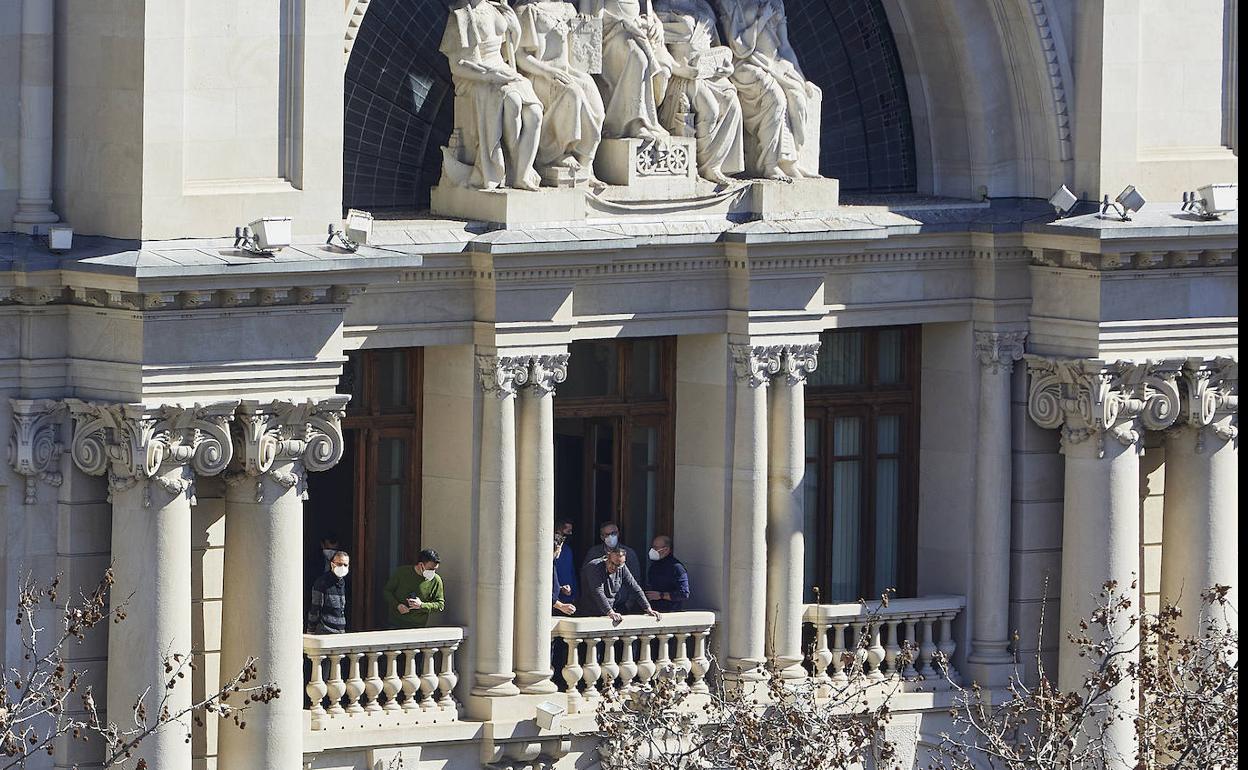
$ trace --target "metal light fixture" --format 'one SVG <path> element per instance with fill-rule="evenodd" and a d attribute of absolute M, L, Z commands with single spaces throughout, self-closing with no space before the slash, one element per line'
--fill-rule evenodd
<path fill-rule="evenodd" d="M 1238 187 L 1236 183 L 1219 183 L 1202 186 L 1195 192 L 1183 193 L 1183 203 L 1182 210 L 1192 212 L 1205 219 L 1218 219 L 1223 215 L 1237 209 Z"/>
<path fill-rule="evenodd" d="M 253 221 L 248 225 L 235 228 L 234 248 L 256 256 L 273 257 L 281 248 L 291 245 L 291 237 L 292 219 L 285 217 L 267 217 Z"/>
<path fill-rule="evenodd" d="M 540 729 L 547 730 L 552 730 L 563 715 L 566 714 L 566 709 L 562 706 L 556 703 L 549 701 L 544 701 L 536 706 L 535 722 Z"/>
<path fill-rule="evenodd" d="M 1104 197 L 1101 209 L 1101 217 L 1106 216 L 1111 208 L 1113 209 L 1121 221 L 1130 221 L 1132 213 L 1139 211 L 1145 205 L 1146 200 L 1138 191 L 1134 185 L 1129 185 L 1111 202 L 1107 193 Z"/>
<path fill-rule="evenodd" d="M 1078 198 L 1069 189 L 1064 183 L 1048 201 L 1055 211 L 1059 219 L 1066 217 L 1078 202 Z"/>
<path fill-rule="evenodd" d="M 361 245 L 366 245 L 370 238 L 374 217 L 370 212 L 356 209 L 349 209 L 346 218 L 346 237 L 355 243 Z"/>
<path fill-rule="evenodd" d="M 52 225 L 48 228 L 47 239 L 47 244 L 50 251 L 57 253 L 69 251 L 72 247 L 73 237 L 73 230 L 71 226 L 65 225 Z"/>
<path fill-rule="evenodd" d="M 326 245 L 335 247 L 353 253 L 358 251 L 360 244 L 352 239 L 336 224 L 331 222 L 328 226 L 327 230 L 328 234 Z"/>

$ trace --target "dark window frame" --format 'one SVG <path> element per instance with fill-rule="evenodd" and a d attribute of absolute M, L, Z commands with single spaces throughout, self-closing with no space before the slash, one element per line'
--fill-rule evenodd
<path fill-rule="evenodd" d="M 832 482 L 835 461 L 852 458 L 832 456 L 835 418 L 853 416 L 862 418 L 859 451 L 854 457 L 860 460 L 859 559 L 859 588 L 869 594 L 875 584 L 875 517 L 877 461 L 894 458 L 899 460 L 898 561 L 897 596 L 914 596 L 917 591 L 917 574 L 921 343 L 921 325 L 855 328 L 832 331 L 863 333 L 863 369 L 866 382 L 854 385 L 808 386 L 805 391 L 805 418 L 819 420 L 820 448 L 806 450 L 807 460 L 817 457 L 818 505 L 814 586 L 818 586 L 823 601 L 829 601 L 833 571 Z M 903 382 L 896 384 L 878 383 L 879 332 L 901 330 Z M 901 416 L 899 452 L 881 459 L 877 450 L 879 417 L 892 414 Z M 862 596 L 869 601 L 879 597 Z"/>

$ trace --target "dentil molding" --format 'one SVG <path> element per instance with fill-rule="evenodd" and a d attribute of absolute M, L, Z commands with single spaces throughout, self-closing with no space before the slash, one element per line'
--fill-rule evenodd
<path fill-rule="evenodd" d="M 65 402 L 74 420 L 74 433 L 71 449 L 72 461 L 88 475 L 108 475 L 110 501 L 115 493 L 142 483 L 144 490 L 144 507 L 150 506 L 152 484 L 172 496 L 185 494 L 194 501 L 194 475 L 210 476 L 222 472 L 231 461 L 234 452 L 228 428 L 239 401 L 226 401 L 190 407 L 131 404 L 100 404 L 71 399 Z"/>
<path fill-rule="evenodd" d="M 233 440 L 236 446 L 235 459 L 225 477 L 227 484 L 234 486 L 245 483 L 255 483 L 255 502 L 264 502 L 264 482 L 266 478 L 287 489 L 296 488 L 302 498 L 307 499 L 305 472 L 329 470 L 340 461 L 344 451 L 344 440 L 341 423 L 349 396 L 341 395 L 318 401 L 274 401 L 264 404 L 254 401 L 245 401 L 240 404 L 233 426 Z"/>
<path fill-rule="evenodd" d="M 1014 363 L 1023 357 L 1027 331 L 1017 331 L 996 332 L 992 331 L 975 331 L 974 336 L 975 351 L 980 364 L 993 374 L 1012 374 Z"/>
<path fill-rule="evenodd" d="M 16 473 L 25 478 L 24 503 L 30 505 L 36 503 L 38 482 L 42 481 L 53 487 L 60 487 L 64 480 L 59 466 L 64 447 L 60 439 L 60 422 L 65 410 L 65 405 L 57 401 L 45 399 L 28 400 L 22 399 L 10 399 L 13 427 L 9 447 L 9 461 Z"/>
<path fill-rule="evenodd" d="M 1163 430 L 1173 425 L 1179 415 L 1180 395 L 1178 383 L 1182 361 L 1172 361 L 1137 363 L 1124 361 L 1110 362 L 1092 359 L 1059 359 L 1027 355 L 1030 378 L 1028 413 L 1041 428 L 1062 430 L 1063 449 L 1092 439 L 1097 442 L 1099 456 L 1103 456 L 1106 434 L 1126 446 L 1141 446 L 1142 430 Z"/>

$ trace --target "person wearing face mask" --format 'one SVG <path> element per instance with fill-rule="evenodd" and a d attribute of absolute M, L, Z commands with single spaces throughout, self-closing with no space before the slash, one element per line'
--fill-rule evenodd
<path fill-rule="evenodd" d="M 401 566 L 395 570 L 382 590 L 389 605 L 389 620 L 392 628 L 420 628 L 427 627 L 433 614 L 445 610 L 445 594 L 442 578 L 437 572 L 440 565 L 440 558 L 434 549 L 423 549 L 418 555 L 416 564 Z"/>
<path fill-rule="evenodd" d="M 555 559 L 555 585 L 559 593 L 558 600 L 574 604 L 579 594 L 575 563 L 570 542 L 573 532 L 573 521 L 566 519 L 562 519 L 557 522 L 556 533 L 562 536 L 564 542 Z"/>
<path fill-rule="evenodd" d="M 622 548 L 625 555 L 625 563 L 634 578 L 640 579 L 641 574 L 641 567 L 639 559 L 635 551 L 629 547 L 620 543 L 619 538 L 620 529 L 614 521 L 607 521 L 602 524 L 599 530 L 601 542 L 589 548 L 583 563 L 582 570 L 590 563 L 603 557 L 612 549 L 618 547 Z"/>
<path fill-rule="evenodd" d="M 310 634 L 340 634 L 346 631 L 346 595 L 345 578 L 349 572 L 349 554 L 340 550 L 333 553 L 330 559 L 330 569 L 319 576 L 313 583 L 310 603 L 306 619 L 306 632 Z"/>
<path fill-rule="evenodd" d="M 688 571 L 682 562 L 673 555 L 671 536 L 659 535 L 654 538 L 648 554 L 650 565 L 646 585 L 645 595 L 655 609 L 663 612 L 680 611 L 690 595 Z"/>

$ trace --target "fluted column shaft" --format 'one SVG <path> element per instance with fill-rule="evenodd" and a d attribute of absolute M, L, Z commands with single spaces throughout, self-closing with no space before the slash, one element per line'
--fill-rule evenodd
<path fill-rule="evenodd" d="M 748 344 L 732 344 L 732 350 L 736 395 L 730 536 L 731 551 L 736 557 L 729 564 L 729 582 L 732 598 L 726 617 L 726 677 L 760 681 L 763 677 L 762 667 L 766 660 L 767 578 L 756 568 L 767 550 L 768 482 L 767 388 L 769 377 L 764 363 Z"/>
<path fill-rule="evenodd" d="M 806 375 L 815 369 L 817 345 L 785 345 L 772 350 L 769 356 L 778 361 L 777 373 L 770 386 L 769 427 L 767 551 L 767 607 L 769 656 L 783 672 L 784 678 L 802 678 L 805 674 L 801 641 L 802 635 L 804 562 L 803 502 L 802 483 L 805 467 L 804 390 Z"/>
<path fill-rule="evenodd" d="M 342 457 L 343 443 L 340 421 L 347 397 L 337 397 L 318 403 L 243 403 L 235 424 L 236 462 L 227 476 L 226 521 L 222 615 L 231 620 L 222 626 L 221 683 L 239 671 L 250 656 L 257 658 L 259 681 L 277 683 L 282 696 L 247 712 L 245 730 L 224 719 L 219 729 L 218 756 L 221 767 L 261 767 L 271 770 L 300 770 L 302 763 L 302 617 L 304 592 L 299 544 L 303 542 L 303 500 L 306 495 L 305 473 L 331 468 Z"/>
<path fill-rule="evenodd" d="M 473 694 L 491 697 L 516 695 L 519 691 L 513 681 L 513 626 L 516 595 L 516 461 L 514 372 L 508 369 L 505 362 L 491 354 L 477 356 L 478 379 L 482 388 L 482 416 L 479 488 L 480 512 L 478 523 L 475 638 L 472 644 L 475 662 Z"/>
<path fill-rule="evenodd" d="M 972 643 L 968 659 L 972 664 L 1007 664 L 1012 660 L 1008 650 L 1009 641 L 1010 551 L 1012 484 L 1012 440 L 1010 402 L 1013 362 L 1022 357 L 1025 332 L 975 332 L 975 346 L 980 365 L 980 386 L 976 462 L 976 503 L 974 525 L 972 529 L 972 565 L 974 577 L 971 584 Z M 1009 673 L 1002 672 L 1001 684 Z"/>
<path fill-rule="evenodd" d="M 142 695 L 146 724 L 153 727 L 164 712 L 176 717 L 192 704 L 191 677 L 171 678 L 165 664 L 178 668 L 174 655 L 189 657 L 192 648 L 191 519 L 195 475 L 218 474 L 231 459 L 227 425 L 235 403 L 192 408 L 94 404 L 73 400 L 67 402 L 76 422 L 72 454 L 75 464 L 87 474 L 108 476 L 112 515 L 113 601 L 125 603 L 125 620 L 111 626 L 108 639 L 107 710 L 110 719 L 125 726 L 133 722 L 137 699 Z M 148 767 L 188 770 L 192 767 L 191 715 L 183 714 L 145 739 L 135 755 L 118 766 L 133 769 L 143 760 Z"/>
<path fill-rule="evenodd" d="M 516 383 L 518 388 L 517 441 L 517 564 L 515 654 L 517 684 L 523 693 L 551 693 L 557 689 L 552 680 L 550 652 L 553 579 L 552 574 L 554 522 L 554 454 L 553 409 L 554 387 L 566 378 L 567 359 L 565 355 L 528 356 L 526 366 L 517 370 Z"/>
<path fill-rule="evenodd" d="M 1165 443 L 1165 481 L 1161 578 L 1162 601 L 1177 605 L 1183 611 L 1178 623 L 1180 633 L 1195 635 L 1200 632 L 1201 594 L 1215 585 L 1231 586 L 1230 605 L 1237 606 L 1238 560 L 1237 363 L 1226 358 L 1208 362 L 1191 362 L 1184 372 L 1185 422 L 1167 432 Z M 1208 621 L 1219 622 L 1222 618 L 1215 613 Z"/>
<path fill-rule="evenodd" d="M 13 219 L 16 229 L 22 232 L 32 232 L 35 225 L 58 222 L 59 217 L 52 212 L 51 187 L 53 156 L 54 45 L 54 25 L 55 3 L 50 0 L 23 0 L 20 52 L 20 133 L 19 142 L 20 176 L 17 206 Z"/>

